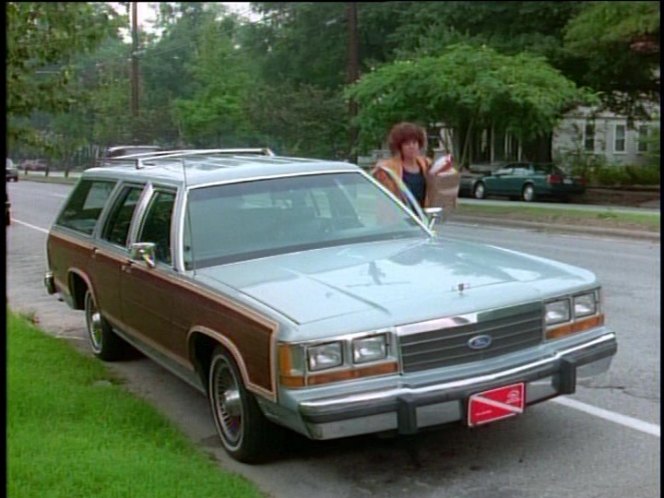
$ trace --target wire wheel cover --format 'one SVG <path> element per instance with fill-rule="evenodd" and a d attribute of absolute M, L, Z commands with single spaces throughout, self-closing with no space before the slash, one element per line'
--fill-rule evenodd
<path fill-rule="evenodd" d="M 213 406 L 217 420 L 223 434 L 224 439 L 232 446 L 236 446 L 241 442 L 242 434 L 243 411 L 241 394 L 238 382 L 233 372 L 228 364 L 225 360 L 221 360 L 216 363 L 214 372 L 213 385 Z"/>

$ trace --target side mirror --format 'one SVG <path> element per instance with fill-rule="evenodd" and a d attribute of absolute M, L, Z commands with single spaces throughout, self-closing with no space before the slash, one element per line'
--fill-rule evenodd
<path fill-rule="evenodd" d="M 431 229 L 442 219 L 443 211 L 443 207 L 429 207 L 424 210 L 426 215 L 428 219 L 428 228 Z"/>
<path fill-rule="evenodd" d="M 129 254 L 131 259 L 137 261 L 143 261 L 151 268 L 155 268 L 155 260 L 156 244 L 151 242 L 142 242 L 140 243 L 135 243 L 131 244 L 129 250 Z"/>

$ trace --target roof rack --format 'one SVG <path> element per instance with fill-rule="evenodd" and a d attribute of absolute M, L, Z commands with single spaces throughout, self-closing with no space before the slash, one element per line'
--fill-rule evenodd
<path fill-rule="evenodd" d="M 173 159 L 199 155 L 210 156 L 245 155 L 252 155 L 275 156 L 272 150 L 268 148 L 239 148 L 237 149 L 190 149 L 168 150 L 150 152 L 120 156 L 106 159 L 109 162 L 125 162 L 128 160 L 135 160 L 135 166 L 137 170 L 145 167 L 145 162 L 149 160 L 160 159 Z"/>

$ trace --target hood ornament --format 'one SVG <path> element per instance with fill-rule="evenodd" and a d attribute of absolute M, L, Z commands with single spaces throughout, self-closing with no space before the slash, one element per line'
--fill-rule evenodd
<path fill-rule="evenodd" d="M 470 288 L 470 284 L 468 283 L 460 283 L 456 285 L 458 286 L 452 288 L 453 291 L 458 291 L 459 294 L 463 294 L 464 290 L 466 290 Z"/>

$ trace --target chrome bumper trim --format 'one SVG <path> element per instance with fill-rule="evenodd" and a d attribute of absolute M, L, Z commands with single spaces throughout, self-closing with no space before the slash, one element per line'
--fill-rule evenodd
<path fill-rule="evenodd" d="M 48 293 L 49 294 L 55 294 L 57 290 L 56 290 L 53 273 L 51 271 L 47 271 L 45 274 L 44 279 L 44 286 L 45 286 Z"/>
<path fill-rule="evenodd" d="M 616 341 L 616 336 L 614 332 L 609 332 L 602 336 L 579 345 L 561 350 L 549 357 L 495 373 L 484 375 L 416 388 L 402 387 L 382 391 L 363 393 L 354 395 L 340 396 L 331 399 L 304 401 L 300 402 L 300 408 L 307 412 L 330 407 L 340 408 L 346 405 L 352 406 L 359 403 L 376 402 L 395 399 L 408 395 L 412 396 L 441 393 L 450 390 L 462 388 L 474 385 L 492 382 L 530 371 L 544 366 L 548 366 L 561 360 L 566 356 L 594 347 Z"/>

